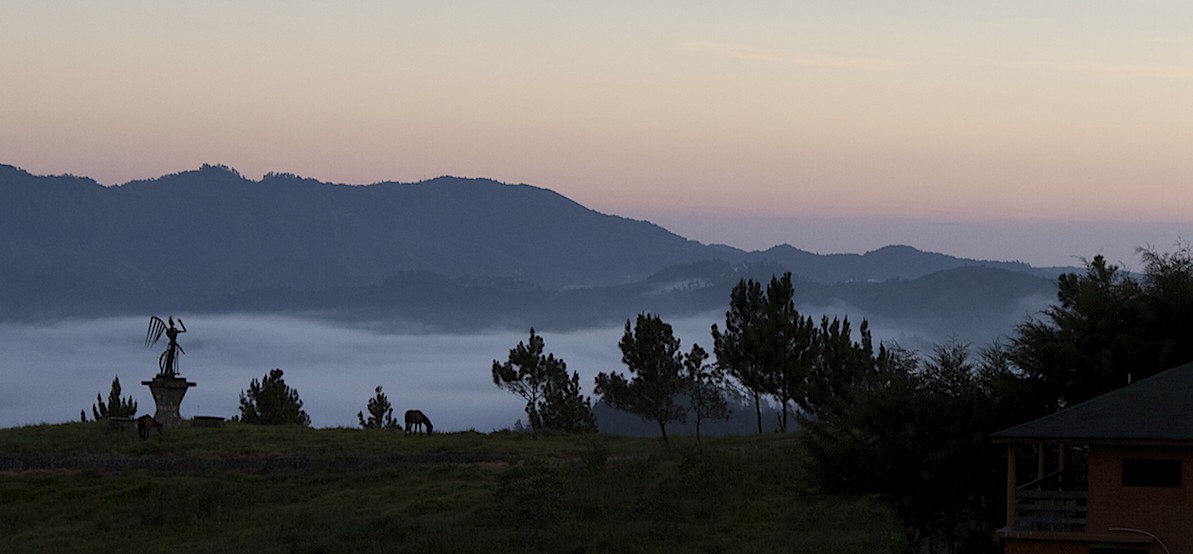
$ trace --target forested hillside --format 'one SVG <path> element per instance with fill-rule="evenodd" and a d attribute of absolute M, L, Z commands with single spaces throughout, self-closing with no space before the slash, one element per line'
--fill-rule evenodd
<path fill-rule="evenodd" d="M 617 322 L 643 310 L 680 315 L 722 310 L 728 289 L 741 277 L 764 278 L 790 270 L 797 278 L 802 306 L 841 306 L 881 316 L 912 328 L 973 330 L 972 336 L 996 336 L 1054 294 L 1054 270 L 1037 270 L 1021 263 L 966 260 L 898 245 L 862 254 L 813 254 L 785 245 L 756 253 L 688 240 L 653 224 L 595 212 L 547 189 L 480 179 L 440 178 L 413 184 L 391 183 L 357 186 L 324 183 L 287 174 L 271 174 L 255 182 L 226 167 L 214 166 L 106 188 L 87 178 L 35 176 L 9 165 L 0 170 L 0 303 L 0 319 L 9 321 L 170 312 L 299 313 L 318 317 L 385 322 L 404 328 L 462 331 L 496 326 L 521 327 L 533 325 L 575 328 Z"/>

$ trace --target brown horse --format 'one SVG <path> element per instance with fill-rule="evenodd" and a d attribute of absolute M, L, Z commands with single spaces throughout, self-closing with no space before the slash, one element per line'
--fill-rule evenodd
<path fill-rule="evenodd" d="M 156 429 L 160 435 L 163 434 L 162 425 L 151 416 L 147 415 L 142 415 L 136 420 L 136 424 L 139 436 L 143 440 L 148 439 L 151 430 Z"/>
<path fill-rule="evenodd" d="M 428 417 L 419 410 L 409 410 L 405 412 L 405 434 L 409 437 L 412 433 L 416 433 L 425 426 L 425 434 L 430 435 L 434 427 Z"/>

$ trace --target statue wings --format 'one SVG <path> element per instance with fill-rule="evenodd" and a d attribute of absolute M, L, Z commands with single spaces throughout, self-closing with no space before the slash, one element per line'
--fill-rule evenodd
<path fill-rule="evenodd" d="M 156 316 L 151 316 L 145 342 L 146 348 L 156 344 L 166 329 L 167 328 L 166 323 Z"/>

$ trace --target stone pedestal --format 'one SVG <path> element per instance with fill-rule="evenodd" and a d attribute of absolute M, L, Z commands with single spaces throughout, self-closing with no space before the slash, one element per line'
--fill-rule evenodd
<path fill-rule="evenodd" d="M 180 426 L 181 420 L 179 409 L 182 400 L 188 388 L 196 385 L 196 383 L 187 381 L 184 377 L 172 376 L 164 376 L 159 374 L 152 381 L 143 381 L 142 384 L 148 386 L 151 390 L 156 406 L 155 420 L 162 425 L 164 429 L 175 429 Z"/>

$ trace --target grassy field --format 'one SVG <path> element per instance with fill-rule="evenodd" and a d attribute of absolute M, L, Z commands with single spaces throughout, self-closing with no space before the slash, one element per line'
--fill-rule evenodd
<path fill-rule="evenodd" d="M 545 436 L 537 441 L 522 433 L 459 433 L 406 437 L 395 431 L 228 425 L 214 429 L 188 426 L 143 442 L 130 430 L 113 430 L 104 421 L 0 429 L 0 552 L 368 552 L 900 552 L 904 547 L 902 531 L 891 512 L 873 499 L 824 497 L 809 492 L 795 435 L 707 438 L 702 446 L 682 437 L 666 448 L 658 440 L 607 436 Z"/>

